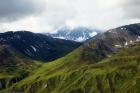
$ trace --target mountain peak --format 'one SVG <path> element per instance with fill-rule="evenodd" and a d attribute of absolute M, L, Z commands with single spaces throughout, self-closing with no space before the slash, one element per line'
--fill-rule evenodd
<path fill-rule="evenodd" d="M 59 38 L 63 39 L 76 41 L 79 42 L 83 42 L 92 37 L 99 33 L 100 33 L 100 31 L 95 29 L 84 27 L 80 26 L 75 28 L 72 28 L 72 29 L 66 26 L 64 27 L 63 27 L 59 29 L 58 30 L 57 32 L 52 34 L 48 33 L 46 34 L 49 36 L 51 36 L 55 38 Z"/>

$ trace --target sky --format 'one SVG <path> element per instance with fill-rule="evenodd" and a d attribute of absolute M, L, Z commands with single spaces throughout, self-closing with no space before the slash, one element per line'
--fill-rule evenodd
<path fill-rule="evenodd" d="M 25 30 L 35 32 L 37 33 L 52 32 L 62 27 L 67 26 L 72 28 L 80 26 L 90 27 L 98 29 L 106 30 L 120 26 L 135 23 L 140 23 L 140 0 L 1 0 L 0 3 L 0 32 L 13 31 Z"/>

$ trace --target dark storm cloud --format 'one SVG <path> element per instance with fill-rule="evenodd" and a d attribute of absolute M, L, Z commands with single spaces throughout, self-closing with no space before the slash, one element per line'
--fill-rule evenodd
<path fill-rule="evenodd" d="M 43 9 L 43 5 L 44 7 L 43 2 L 42 4 L 40 0 L 40 2 L 36 2 L 36 0 L 0 0 L 0 21 L 14 21 L 20 18 L 22 18 L 30 15 L 39 14 Z"/>
<path fill-rule="evenodd" d="M 124 13 L 126 18 L 137 19 L 139 19 L 140 17 L 140 0 L 124 0 L 125 2 L 124 1 L 122 8 L 123 6 Z"/>

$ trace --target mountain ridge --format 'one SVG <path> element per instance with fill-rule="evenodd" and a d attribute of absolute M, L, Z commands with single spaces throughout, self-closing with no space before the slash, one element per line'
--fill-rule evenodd
<path fill-rule="evenodd" d="M 31 32 L 25 31 L 19 31 L 17 32 L 12 32 L 0 33 L 0 44 L 8 44 L 13 47 L 26 56 L 27 56 L 34 59 L 47 61 L 51 61 L 58 58 L 63 56 L 65 55 L 74 49 L 80 46 L 81 44 L 82 43 L 78 43 L 73 41 L 64 40 L 60 39 L 55 39 L 50 36 L 48 36 L 41 34 L 36 34 Z"/>

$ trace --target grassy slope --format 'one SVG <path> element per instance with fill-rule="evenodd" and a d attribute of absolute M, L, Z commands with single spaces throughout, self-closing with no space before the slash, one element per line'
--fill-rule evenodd
<path fill-rule="evenodd" d="M 21 54 L 19 53 L 15 50 L 9 46 L 7 45 L 0 45 L 0 90 L 3 89 L 4 89 L 23 79 L 29 75 L 33 73 L 33 70 L 41 66 L 43 64 L 40 62 L 29 59 L 25 57 Z"/>
<path fill-rule="evenodd" d="M 23 91 L 26 93 L 140 93 L 140 86 L 139 88 L 140 82 L 140 64 L 139 66 L 140 58 L 140 43 L 130 46 L 131 47 L 125 49 L 121 49 L 116 53 L 110 55 L 111 57 L 106 58 L 97 63 L 93 64 L 89 62 L 82 61 L 79 54 L 80 50 L 78 49 L 68 55 L 67 56 L 50 63 L 44 65 L 36 71 L 36 73 L 32 75 L 18 83 L 11 87 L 8 91 L 12 90 L 13 91 Z"/>

